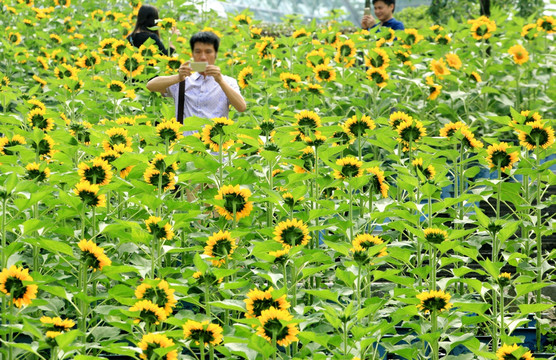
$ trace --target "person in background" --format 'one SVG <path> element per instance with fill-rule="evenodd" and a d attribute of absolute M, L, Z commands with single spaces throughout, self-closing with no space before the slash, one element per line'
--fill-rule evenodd
<path fill-rule="evenodd" d="M 163 95 L 174 99 L 176 110 L 176 118 L 178 111 L 179 83 L 185 80 L 184 119 L 191 116 L 195 116 L 209 119 L 221 117 L 228 117 L 230 104 L 239 112 L 246 111 L 246 102 L 240 93 L 237 81 L 231 77 L 223 75 L 220 68 L 214 63 L 217 57 L 220 41 L 219 37 L 211 32 L 198 32 L 190 38 L 190 45 L 194 62 L 204 62 L 208 63 L 204 71 L 194 73 L 189 61 L 182 64 L 175 75 L 165 76 L 159 76 L 149 80 L 146 86 L 148 90 L 162 93 Z M 183 134 L 190 135 L 192 132 Z"/>
<path fill-rule="evenodd" d="M 138 11 L 136 24 L 134 29 L 131 34 L 127 37 L 128 41 L 135 47 L 139 48 L 149 38 L 153 39 L 160 52 L 164 55 L 169 55 L 175 51 L 171 41 L 167 50 L 160 38 L 159 30 L 150 30 L 149 28 L 156 27 L 156 21 L 160 18 L 156 7 L 149 5 L 142 5 Z M 177 29 L 172 29 L 172 33 L 180 34 Z"/>
<path fill-rule="evenodd" d="M 361 27 L 368 30 L 376 27 L 380 24 L 380 26 L 388 27 L 394 30 L 405 30 L 404 26 L 402 22 L 397 20 L 393 16 L 395 9 L 395 0 L 374 0 L 372 1 L 374 8 L 374 10 L 376 17 L 380 23 L 377 23 L 376 19 L 371 15 L 364 15 L 361 22 Z"/>

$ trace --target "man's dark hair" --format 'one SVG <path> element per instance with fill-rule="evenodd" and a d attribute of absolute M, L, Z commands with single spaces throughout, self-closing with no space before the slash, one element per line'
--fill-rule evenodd
<path fill-rule="evenodd" d="M 396 11 L 395 10 L 396 1 L 394 0 L 372 0 L 373 5 L 377 2 L 379 1 L 384 2 L 387 6 L 392 5 L 394 5 L 393 11 L 392 12 Z"/>
<path fill-rule="evenodd" d="M 215 52 L 218 52 L 220 40 L 218 36 L 215 34 L 211 32 L 199 32 L 195 34 L 190 38 L 190 47 L 192 52 L 194 50 L 194 46 L 197 42 L 205 44 L 212 44 L 214 48 Z"/>

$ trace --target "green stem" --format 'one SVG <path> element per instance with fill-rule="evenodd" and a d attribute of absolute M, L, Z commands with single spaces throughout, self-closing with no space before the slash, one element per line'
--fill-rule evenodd
<path fill-rule="evenodd" d="M 199 345 L 200 351 L 200 356 L 201 360 L 205 360 L 206 356 L 205 358 L 205 348 L 204 341 L 202 340 Z"/>
<path fill-rule="evenodd" d="M 437 285 L 436 287 L 437 281 L 437 250 L 434 246 L 433 244 L 429 244 L 430 248 L 429 247 L 430 252 L 431 272 L 431 279 L 430 290 L 432 291 L 436 291 Z"/>
<path fill-rule="evenodd" d="M 223 134 L 220 133 L 219 136 L 219 180 L 218 178 L 219 183 L 219 187 L 222 187 L 223 185 L 223 151 L 222 147 L 223 141 Z"/>
<path fill-rule="evenodd" d="M 292 298 L 292 302 L 293 308 L 298 305 L 297 304 L 297 269 L 295 263 L 295 262 L 292 261 L 291 272 L 291 278 Z"/>
<path fill-rule="evenodd" d="M 542 224 L 541 197 L 541 182 L 540 159 L 540 148 L 537 138 L 536 145 L 536 169 L 537 173 L 536 210 L 536 224 L 535 228 L 536 238 L 537 262 L 536 260 L 537 276 L 537 282 L 538 284 L 542 283 L 543 276 L 542 261 L 542 234 L 541 230 Z M 541 351 L 541 325 L 539 319 L 541 319 L 541 312 L 537 312 L 536 315 L 537 319 L 536 326 L 537 329 L 536 334 L 536 339 L 537 351 Z M 536 290 L 536 303 L 539 304 L 542 302 L 541 289 Z"/>
<path fill-rule="evenodd" d="M 205 307 L 205 312 L 208 318 L 211 318 L 211 314 L 210 297 L 210 288 L 208 284 L 206 284 L 205 287 L 204 297 Z"/>
<path fill-rule="evenodd" d="M 153 234 L 153 238 L 151 244 L 151 279 L 155 279 L 156 277 L 156 266 L 158 250 L 158 240 L 156 234 Z"/>
<path fill-rule="evenodd" d="M 435 334 L 433 337 L 434 338 L 431 342 L 432 352 L 432 359 L 434 360 L 438 360 L 439 358 L 439 344 Z M 436 334 L 438 328 L 437 315 L 437 310 L 433 309 L 431 313 L 431 333 Z"/>
<path fill-rule="evenodd" d="M 348 330 L 348 326 L 347 319 L 344 319 L 343 327 L 344 343 L 344 356 L 348 357 L 348 341 L 349 337 Z"/>
<path fill-rule="evenodd" d="M 361 270 L 362 264 L 359 264 L 358 268 L 357 279 L 357 308 L 358 310 L 361 309 Z"/>
<path fill-rule="evenodd" d="M 349 217 L 350 235 L 349 239 L 351 242 L 354 238 L 354 234 L 353 213 L 353 197 L 352 184 L 351 179 L 348 179 L 349 205 Z"/>
<path fill-rule="evenodd" d="M 86 298 L 87 296 L 87 272 L 86 263 L 82 260 L 79 272 L 79 285 L 82 293 L 85 299 L 80 300 L 80 307 L 81 315 L 79 324 L 80 326 L 80 330 L 82 333 L 81 341 L 82 339 L 82 344 L 86 344 L 87 319 L 88 313 L 88 303 Z M 85 353 L 86 348 L 84 345 L 81 353 Z"/>
<path fill-rule="evenodd" d="M 504 289 L 501 285 L 500 288 L 500 305 L 499 309 L 500 315 L 500 338 L 502 338 L 506 336 L 505 331 L 505 325 L 504 314 L 505 310 L 504 293 Z"/>

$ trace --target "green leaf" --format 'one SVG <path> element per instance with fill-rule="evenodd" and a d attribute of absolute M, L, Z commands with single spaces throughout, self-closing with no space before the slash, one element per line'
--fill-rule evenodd
<path fill-rule="evenodd" d="M 338 294 L 335 293 L 329 290 L 305 290 L 305 293 L 312 295 L 322 300 L 328 300 L 332 301 L 336 303 L 339 303 L 338 298 Z"/>
<path fill-rule="evenodd" d="M 519 308 L 522 313 L 525 314 L 540 312 L 546 311 L 550 309 L 556 305 L 553 304 L 522 304 L 517 306 L 519 307 Z"/>
<path fill-rule="evenodd" d="M 59 347 L 63 349 L 64 348 L 71 344 L 76 338 L 82 334 L 82 332 L 78 330 L 71 330 L 73 331 L 65 332 L 55 337 L 55 339 Z"/>
<path fill-rule="evenodd" d="M 307 331 L 302 331 L 304 332 L 300 332 L 297 336 L 301 339 L 300 340 L 308 342 L 313 342 L 318 344 L 325 348 L 327 348 L 328 342 L 330 337 L 329 335 L 319 334 L 313 332 Z"/>
<path fill-rule="evenodd" d="M 237 311 L 244 312 L 246 311 L 245 306 L 245 302 L 240 300 L 223 300 L 221 301 L 214 301 L 210 302 L 211 306 L 224 309 Z"/>
<path fill-rule="evenodd" d="M 519 284 L 515 286 L 516 293 L 516 297 L 519 297 L 530 292 L 537 291 L 549 285 L 546 283 L 529 283 L 527 284 Z"/>
<path fill-rule="evenodd" d="M 475 210 L 477 219 L 479 223 L 482 227 L 486 229 L 490 223 L 490 221 L 489 217 L 486 216 L 479 207 L 475 205 Z"/>
<path fill-rule="evenodd" d="M 193 260 L 196 268 L 199 271 L 203 274 L 205 274 L 207 272 L 208 268 L 208 264 L 200 257 L 199 253 L 196 253 Z"/>
<path fill-rule="evenodd" d="M 502 243 L 506 240 L 511 236 L 515 234 L 518 227 L 521 223 L 520 221 L 513 221 L 509 222 L 505 222 L 504 225 L 498 234 L 498 238 Z"/>

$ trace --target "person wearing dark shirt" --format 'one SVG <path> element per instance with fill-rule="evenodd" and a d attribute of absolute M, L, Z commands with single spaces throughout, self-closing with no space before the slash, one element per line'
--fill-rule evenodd
<path fill-rule="evenodd" d="M 160 18 L 156 7 L 149 5 L 142 5 L 139 10 L 135 27 L 131 34 L 127 38 L 132 46 L 139 48 L 143 43 L 149 39 L 153 39 L 160 52 L 165 55 L 169 55 L 175 50 L 170 42 L 168 50 L 164 45 L 160 39 L 159 30 L 154 31 L 149 29 L 150 28 L 156 27 L 156 20 Z M 173 32 L 177 32 L 177 30 L 173 30 Z"/>
<path fill-rule="evenodd" d="M 374 0 L 372 1 L 374 8 L 374 10 L 376 17 L 380 22 L 379 24 L 372 15 L 364 15 L 361 22 L 361 27 L 364 29 L 371 29 L 376 27 L 379 25 L 384 27 L 388 27 L 394 30 L 405 30 L 404 26 L 402 22 L 397 20 L 393 16 L 395 9 L 395 0 Z"/>

